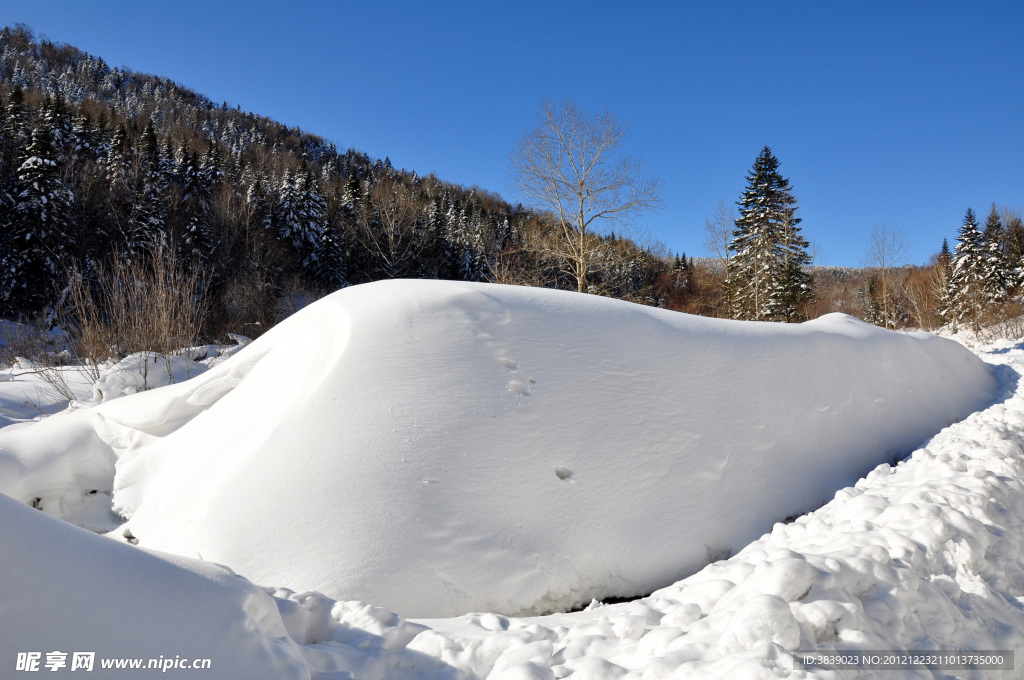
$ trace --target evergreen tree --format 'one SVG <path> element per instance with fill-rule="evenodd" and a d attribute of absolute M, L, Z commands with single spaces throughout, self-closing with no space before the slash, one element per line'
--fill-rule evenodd
<path fill-rule="evenodd" d="M 161 148 L 158 161 L 158 166 L 162 182 L 169 185 L 171 182 L 176 180 L 176 159 L 171 138 L 167 135 Z"/>
<path fill-rule="evenodd" d="M 217 183 L 224 175 L 224 163 L 219 145 L 211 140 L 208 144 L 207 148 L 202 157 L 200 162 L 199 169 L 203 182 L 203 186 L 207 189 L 206 203 L 206 207 L 209 207 L 209 200 L 213 190 Z"/>
<path fill-rule="evenodd" d="M 27 132 L 26 113 L 24 106 L 24 94 L 20 86 L 15 86 L 12 91 L 8 100 L 2 127 L 0 131 L 0 169 L 6 174 L 0 178 L 0 182 L 6 179 L 6 175 L 13 172 L 16 168 L 18 159 L 28 138 Z"/>
<path fill-rule="evenodd" d="M 1019 214 L 1008 210 L 1004 220 L 1004 227 L 1006 234 L 1006 247 L 1005 258 L 1011 272 L 1011 282 L 1016 290 L 1020 290 L 1024 281 L 1021 276 L 1024 272 L 1024 222 Z"/>
<path fill-rule="evenodd" d="M 276 215 L 278 237 L 290 252 L 295 266 L 308 280 L 319 279 L 317 271 L 324 273 L 332 268 L 332 263 L 325 263 L 319 268 L 314 264 L 320 251 L 330 251 L 327 256 L 335 263 L 340 263 L 340 249 L 336 249 L 337 243 L 333 237 L 325 240 L 327 229 L 327 202 L 319 192 L 314 177 L 304 168 L 296 178 L 290 170 L 286 170 L 279 189 L 279 200 Z"/>
<path fill-rule="evenodd" d="M 729 248 L 734 254 L 728 264 L 725 295 L 732 300 L 732 316 L 739 319 L 792 321 L 800 318 L 802 308 L 812 297 L 811 281 L 805 267 L 811 262 L 807 252 L 808 244 L 799 231 L 800 218 L 796 217 L 797 202 L 787 179 L 778 172 L 779 162 L 766 145 L 758 156 L 747 179 L 747 187 L 739 202 L 740 212 Z"/>
<path fill-rule="evenodd" d="M 944 238 L 940 252 L 937 258 L 933 292 L 938 299 L 939 317 L 943 323 L 952 323 L 952 303 L 950 295 L 950 281 L 952 277 L 952 254 L 948 245 L 948 240 Z"/>
<path fill-rule="evenodd" d="M 1007 294 L 1007 290 L 1012 283 L 1009 265 L 1005 258 L 1004 249 L 1006 234 L 994 202 L 987 220 L 983 237 L 983 242 L 985 253 L 985 278 L 989 281 L 991 301 L 996 302 L 1004 300 Z"/>
<path fill-rule="evenodd" d="M 943 266 L 948 267 L 952 260 L 952 255 L 948 245 L 948 240 L 944 237 L 938 258 L 939 263 Z"/>
<path fill-rule="evenodd" d="M 16 175 L 13 194 L 9 199 L 10 207 L 2 260 L 3 284 L 2 296 L 8 313 L 26 314 L 41 311 L 51 299 L 55 282 L 60 280 L 74 245 L 74 234 L 70 218 L 71 214 L 72 195 L 62 184 L 50 127 L 44 118 L 33 132 Z"/>
<path fill-rule="evenodd" d="M 83 113 L 75 117 L 71 130 L 71 144 L 74 158 L 79 162 L 90 162 L 98 159 L 97 146 L 95 135 L 89 117 Z"/>
<path fill-rule="evenodd" d="M 344 252 L 337 232 L 333 225 L 327 224 L 316 244 L 313 254 L 313 275 L 316 282 L 327 291 L 333 291 L 348 285 L 344 271 Z"/>
<path fill-rule="evenodd" d="M 461 213 L 457 225 L 457 244 L 460 255 L 459 260 L 459 279 L 466 281 L 482 281 L 486 279 L 487 267 L 486 255 L 482 235 L 482 226 L 479 213 L 468 208 Z"/>
<path fill-rule="evenodd" d="M 116 129 L 110 142 L 106 160 L 106 176 L 111 185 L 112 191 L 122 191 L 127 184 L 130 169 L 128 132 L 123 122 Z"/>
<path fill-rule="evenodd" d="M 124 256 L 130 261 L 134 261 L 144 253 L 168 247 L 168 240 L 165 228 L 166 214 L 164 199 L 166 184 L 159 166 L 159 148 L 154 128 L 150 120 L 142 136 L 139 167 L 135 175 L 135 189 L 126 237 L 126 245 Z"/>
<path fill-rule="evenodd" d="M 183 142 L 179 152 L 180 161 L 176 173 L 182 189 L 182 195 L 178 206 L 185 221 L 177 243 L 177 251 L 182 258 L 205 269 L 209 263 L 213 253 L 215 245 L 210 234 L 209 215 L 212 199 L 212 181 L 219 176 L 214 160 L 204 153 L 207 164 L 201 163 L 195 152 L 190 151 Z M 214 278 L 210 283 L 217 283 Z"/>
<path fill-rule="evenodd" d="M 334 243 L 333 234 L 329 239 L 327 233 L 327 204 L 313 175 L 308 170 L 298 178 L 297 187 L 301 209 L 301 218 L 298 229 L 292 232 L 292 245 L 295 250 L 298 264 L 310 278 L 316 279 L 318 251 L 322 250 L 325 244 Z M 325 252 L 330 252 L 333 262 L 326 263 L 318 269 L 327 271 L 340 264 L 339 250 L 332 245 Z"/>
<path fill-rule="evenodd" d="M 968 208 L 958 237 L 958 241 L 951 265 L 951 272 L 949 280 L 949 306 L 942 311 L 942 315 L 953 323 L 955 329 L 959 323 L 970 323 L 975 332 L 980 330 L 980 324 L 985 310 L 992 297 L 990 281 L 987 277 L 988 269 L 988 258 L 983 237 L 977 226 L 975 214 Z"/>
<path fill-rule="evenodd" d="M 864 313 L 864 320 L 872 324 L 884 327 L 888 327 L 882 307 L 879 303 L 878 299 L 879 295 L 878 293 L 879 283 L 877 275 L 871 275 L 867 283 L 858 293 Z"/>
<path fill-rule="evenodd" d="M 284 243 L 289 243 L 292 239 L 292 234 L 300 229 L 300 222 L 302 218 L 299 193 L 294 175 L 291 169 L 286 169 L 277 190 L 278 198 L 274 219 L 278 238 Z"/>

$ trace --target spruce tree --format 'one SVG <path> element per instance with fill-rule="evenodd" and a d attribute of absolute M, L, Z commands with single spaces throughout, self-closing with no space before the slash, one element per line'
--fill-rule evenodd
<path fill-rule="evenodd" d="M 180 161 L 178 165 L 177 176 L 182 188 L 182 195 L 178 206 L 185 221 L 177 242 L 177 253 L 186 261 L 205 269 L 211 260 L 215 246 L 211 236 L 209 223 L 213 189 L 212 183 L 219 176 L 216 166 L 209 156 L 209 150 L 204 156 L 205 164 L 201 162 L 195 153 L 187 149 L 183 143 L 179 151 Z M 209 283 L 217 284 L 216 272 Z"/>
<path fill-rule="evenodd" d="M 71 222 L 72 194 L 62 185 L 51 130 L 45 118 L 33 132 L 16 175 L 13 192 L 8 201 L 10 207 L 2 260 L 4 306 L 8 313 L 29 314 L 42 311 L 51 299 L 55 283 L 61 279 L 74 245 L 74 233 Z"/>
<path fill-rule="evenodd" d="M 297 187 L 301 209 L 301 218 L 299 228 L 292 233 L 292 244 L 297 257 L 297 263 L 307 277 L 315 280 L 317 268 L 316 260 L 325 243 L 332 243 L 334 238 L 326 239 L 327 229 L 327 204 L 313 175 L 308 170 L 298 178 Z M 340 264 L 339 251 L 329 246 L 325 252 L 330 252 L 329 257 Z M 334 263 L 325 263 L 325 268 L 330 269 Z"/>
<path fill-rule="evenodd" d="M 9 97 L 6 107 L 2 128 L 0 128 L 0 168 L 4 169 L 6 173 L 12 173 L 16 170 L 20 154 L 28 140 L 26 118 L 26 112 L 24 106 L 24 94 L 20 86 L 15 86 Z M 6 177 L 0 177 L 1 182 Z"/>
<path fill-rule="evenodd" d="M 482 226 L 479 212 L 468 207 L 462 212 L 457 223 L 457 243 L 459 254 L 459 279 L 466 281 L 482 281 L 486 279 L 487 265 L 485 249 L 482 236 Z"/>
<path fill-rule="evenodd" d="M 313 254 L 313 275 L 317 284 L 327 291 L 334 291 L 347 285 L 344 269 L 344 253 L 337 230 L 330 224 L 326 224 L 324 229 L 315 246 Z"/>
<path fill-rule="evenodd" d="M 1012 285 L 1010 268 L 1005 258 L 1005 247 L 1006 234 L 1000 217 L 993 202 L 987 219 L 983 236 L 983 241 L 985 253 L 985 278 L 989 281 L 990 301 L 997 302 L 1006 299 L 1007 289 Z"/>
<path fill-rule="evenodd" d="M 944 238 L 936 264 L 936 269 L 933 279 L 933 291 L 938 301 L 938 316 L 944 324 L 952 323 L 953 310 L 950 293 L 950 281 L 952 277 L 952 255 L 946 238 Z"/>
<path fill-rule="evenodd" d="M 802 237 L 799 225 L 802 219 L 796 217 L 797 201 L 791 190 L 789 181 L 778 172 L 779 162 L 766 145 L 757 158 L 747 180 L 747 187 L 739 202 L 740 212 L 729 249 L 735 255 L 728 261 L 725 296 L 732 301 L 732 316 L 737 319 L 794 321 L 800 319 L 802 307 L 812 298 L 811 281 L 805 267 L 810 263 L 807 241 Z"/>
<path fill-rule="evenodd" d="M 978 228 L 975 215 L 972 210 L 968 208 L 958 237 L 958 241 L 952 261 L 949 282 L 949 307 L 942 311 L 943 316 L 952 322 L 955 330 L 959 323 L 970 323 L 975 332 L 980 330 L 980 324 L 985 310 L 991 299 L 991 283 L 987 277 L 987 267 L 988 259 L 983 237 Z"/>
<path fill-rule="evenodd" d="M 1024 271 L 1024 222 L 1021 218 L 1019 212 L 1007 211 L 1004 218 L 1004 227 L 1006 234 L 1006 259 L 1011 275 L 1011 286 L 1017 292 L 1022 288 Z"/>

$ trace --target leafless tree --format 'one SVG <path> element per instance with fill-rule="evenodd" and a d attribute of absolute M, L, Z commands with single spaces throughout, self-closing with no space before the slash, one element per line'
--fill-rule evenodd
<path fill-rule="evenodd" d="M 904 264 L 909 250 L 909 245 L 901 229 L 883 222 L 875 225 L 870 238 L 866 260 L 866 266 L 876 270 L 879 277 L 882 309 L 886 327 L 895 328 L 895 322 L 892 303 L 895 287 L 897 267 Z"/>
<path fill-rule="evenodd" d="M 581 292 L 588 291 L 588 276 L 595 266 L 595 250 L 600 247 L 598 235 L 661 205 L 660 189 L 663 183 L 658 179 L 645 177 L 640 161 L 621 151 L 627 129 L 608 112 L 591 117 L 567 97 L 557 105 L 546 99 L 538 116 L 538 127 L 524 136 L 513 149 L 510 160 L 511 184 L 526 201 L 551 211 L 557 220 L 559 235 L 555 247 Z"/>
<path fill-rule="evenodd" d="M 735 208 L 725 200 L 720 200 L 711 213 L 705 220 L 703 247 L 707 253 L 717 258 L 721 263 L 723 267 L 727 267 L 729 262 L 730 254 L 729 246 L 732 240 L 736 217 Z"/>
<path fill-rule="evenodd" d="M 425 241 L 419 233 L 422 227 L 418 220 L 416 200 L 412 189 L 391 178 L 384 178 L 372 187 L 367 200 L 360 204 L 356 217 L 356 238 L 369 254 L 374 271 L 370 272 L 371 278 L 390 278 L 415 277 L 418 273 L 421 252 L 425 247 Z"/>

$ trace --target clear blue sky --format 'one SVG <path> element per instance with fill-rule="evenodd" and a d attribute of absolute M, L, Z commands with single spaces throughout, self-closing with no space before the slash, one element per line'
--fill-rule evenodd
<path fill-rule="evenodd" d="M 292 124 L 415 171 L 509 195 L 507 157 L 516 140 L 533 127 L 541 98 L 569 96 L 591 112 L 606 108 L 630 126 L 629 151 L 642 157 L 649 173 L 664 179 L 665 209 L 637 223 L 673 251 L 700 254 L 703 222 L 719 200 L 736 201 L 756 154 L 767 143 L 775 152 L 798 197 L 805 235 L 820 245 L 827 265 L 859 265 L 874 223 L 884 222 L 903 229 L 912 245 L 911 262 L 924 262 L 946 236 L 952 243 L 968 205 L 984 218 L 992 202 L 1024 208 L 1024 2 L 620 2 L 261 2 L 104 2 L 0 0 L 0 24 L 24 22 L 53 41 L 70 43 L 117 65 L 169 77 L 212 98 Z"/>

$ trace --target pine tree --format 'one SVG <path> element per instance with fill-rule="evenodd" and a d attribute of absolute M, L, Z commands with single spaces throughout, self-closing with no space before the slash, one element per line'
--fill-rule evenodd
<path fill-rule="evenodd" d="M 74 245 L 74 234 L 70 218 L 73 196 L 62 184 L 51 129 L 44 118 L 33 132 L 16 175 L 13 194 L 9 199 L 10 206 L 2 264 L 4 305 L 8 313 L 27 314 L 41 311 L 51 299 L 55 282 L 60 280 Z"/>
<path fill-rule="evenodd" d="M 332 291 L 342 288 L 347 284 L 344 268 L 344 253 L 338 233 L 332 225 L 327 224 L 316 244 L 313 255 L 313 275 L 317 283 L 325 290 Z"/>
<path fill-rule="evenodd" d="M 307 170 L 298 180 L 297 186 L 302 216 L 298 229 L 292 232 L 292 244 L 297 257 L 297 264 L 304 270 L 310 278 L 316 278 L 318 252 L 323 248 L 323 244 L 333 242 L 333 238 L 327 238 L 327 204 L 313 175 Z M 335 250 L 333 246 L 329 246 L 330 257 L 340 264 L 339 250 Z M 323 271 L 331 269 L 335 263 L 324 263 Z"/>
<path fill-rule="evenodd" d="M 461 214 L 457 224 L 457 242 L 459 253 L 459 279 L 466 281 L 482 281 L 486 279 L 487 267 L 486 255 L 482 235 L 482 227 L 480 215 L 477 211 L 471 211 L 467 208 Z"/>
<path fill-rule="evenodd" d="M 758 156 L 747 179 L 747 188 L 739 201 L 740 213 L 729 250 L 735 254 L 730 260 L 727 271 L 725 296 L 732 301 L 732 316 L 737 319 L 794 321 L 800 318 L 802 308 L 812 297 L 811 279 L 805 269 L 811 260 L 807 252 L 808 244 L 799 231 L 800 218 L 796 217 L 797 202 L 787 179 L 778 172 L 779 163 L 767 145 Z"/>
<path fill-rule="evenodd" d="M 5 174 L 11 173 L 16 169 L 19 156 L 28 138 L 27 132 L 26 113 L 24 106 L 24 94 L 20 86 L 15 86 L 10 95 L 7 104 L 2 128 L 0 128 L 0 169 L 4 170 Z M 0 180 L 1 183 L 7 176 L 2 176 Z"/>
<path fill-rule="evenodd" d="M 975 332 L 980 330 L 980 324 L 985 310 L 991 299 L 991 283 L 987 277 L 987 254 L 982 235 L 977 226 L 975 214 L 968 208 L 958 237 L 958 241 L 951 265 L 951 274 L 949 280 L 949 307 L 942 311 L 943 316 L 953 322 L 955 328 L 960 323 L 970 323 Z"/>
<path fill-rule="evenodd" d="M 879 284 L 877 275 L 872 275 L 865 286 L 858 293 L 864 313 L 864 320 L 872 324 L 888 328 L 882 308 L 878 300 L 879 295 L 878 292 Z"/>
<path fill-rule="evenodd" d="M 158 163 L 159 171 L 163 182 L 168 184 L 176 179 L 176 161 L 171 138 L 168 134 L 160 151 Z"/>
<path fill-rule="evenodd" d="M 215 246 L 209 232 L 209 217 L 213 188 L 211 184 L 219 175 L 215 163 L 208 154 L 204 154 L 206 165 L 201 162 L 195 153 L 187 149 L 183 143 L 179 151 L 180 161 L 178 165 L 177 176 L 182 188 L 182 196 L 179 202 L 179 207 L 185 219 L 183 227 L 177 243 L 178 254 L 186 261 L 199 266 L 205 269 L 210 262 Z M 217 281 L 215 273 L 210 283 L 214 285 Z"/>
<path fill-rule="evenodd" d="M 290 243 L 293 238 L 293 233 L 299 231 L 302 218 L 299 192 L 296 186 L 295 177 L 291 169 L 286 169 L 278 189 L 278 200 L 274 216 L 276 226 L 277 236 L 282 243 Z"/>
<path fill-rule="evenodd" d="M 130 168 L 128 134 L 127 129 L 122 122 L 116 129 L 110 142 L 106 160 L 106 175 L 113 191 L 122 190 L 127 185 Z"/>
<path fill-rule="evenodd" d="M 136 173 L 134 193 L 124 256 L 130 261 L 134 261 L 144 253 L 154 251 L 168 246 L 168 240 L 165 228 L 166 218 L 166 210 L 164 200 L 166 185 L 159 166 L 160 155 L 155 131 L 150 120 L 142 136 L 139 168 Z"/>
<path fill-rule="evenodd" d="M 950 281 L 952 277 L 952 254 L 948 245 L 948 240 L 944 238 L 936 264 L 936 268 L 933 279 L 933 287 L 932 291 L 938 299 L 939 315 L 940 320 L 945 324 L 952 323 L 952 300 L 950 294 Z"/>
<path fill-rule="evenodd" d="M 73 150 L 74 157 L 81 162 L 86 162 L 98 160 L 97 147 L 94 133 L 88 115 L 82 114 L 75 117 L 71 130 L 71 143 Z"/>
<path fill-rule="evenodd" d="M 333 266 L 326 262 L 319 268 L 314 264 L 320 252 L 330 251 L 327 256 L 336 263 L 340 262 L 340 250 L 335 249 L 336 243 L 333 238 L 325 240 L 327 229 L 327 202 L 320 193 L 312 175 L 304 168 L 296 177 L 287 169 L 279 189 L 279 200 L 276 216 L 278 237 L 290 252 L 295 266 L 308 280 L 318 279 L 317 271 L 325 272 Z"/>
<path fill-rule="evenodd" d="M 1018 211 L 1007 211 L 1004 220 L 1004 228 L 1006 232 L 1006 260 L 1010 269 L 1012 289 L 1019 291 L 1024 283 L 1024 241 L 1024 223 Z"/>
<path fill-rule="evenodd" d="M 1012 283 L 1010 269 L 1004 255 L 1004 247 L 1006 234 L 994 202 L 987 220 L 983 237 L 983 244 L 985 252 L 985 278 L 989 281 L 991 302 L 1000 302 L 1006 298 L 1008 289 Z"/>

